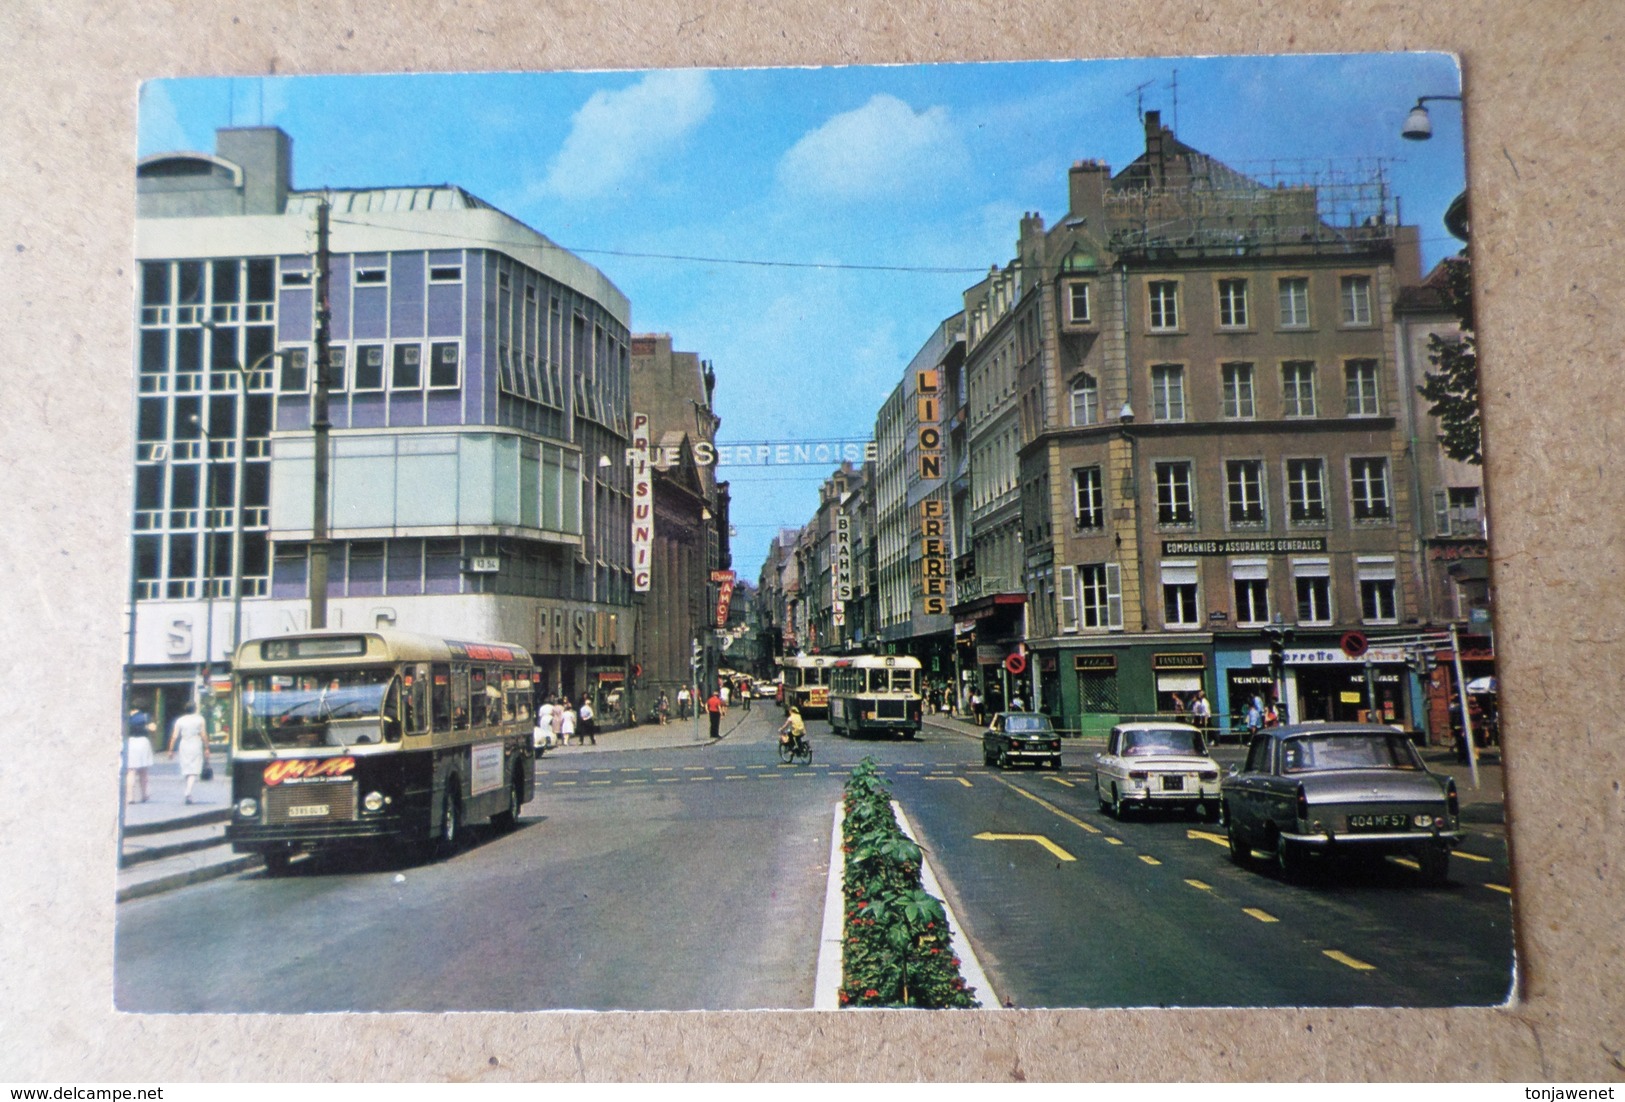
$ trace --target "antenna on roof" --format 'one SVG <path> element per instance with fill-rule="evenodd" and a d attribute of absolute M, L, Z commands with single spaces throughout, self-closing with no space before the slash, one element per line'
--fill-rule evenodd
<path fill-rule="evenodd" d="M 1143 105 L 1143 95 L 1144 89 L 1152 85 L 1155 81 L 1149 80 L 1140 84 L 1129 94 L 1135 96 L 1137 103 L 1137 114 L 1143 127 L 1145 115 Z"/>
<path fill-rule="evenodd" d="M 1180 133 L 1178 117 L 1178 93 L 1177 68 L 1172 70 L 1172 78 L 1170 83 L 1170 87 L 1172 92 L 1172 104 L 1173 130 L 1176 136 Z"/>

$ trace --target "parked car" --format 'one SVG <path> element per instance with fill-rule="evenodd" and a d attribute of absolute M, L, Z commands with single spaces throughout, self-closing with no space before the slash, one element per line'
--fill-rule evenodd
<path fill-rule="evenodd" d="M 1002 712 L 995 714 L 983 736 L 984 764 L 1007 768 L 1019 762 L 1047 763 L 1051 769 L 1060 770 L 1061 741 L 1048 716 L 1040 713 L 1022 712 Z"/>
<path fill-rule="evenodd" d="M 760 681 L 753 684 L 754 696 L 758 699 L 776 699 L 780 687 L 777 683 L 769 681 Z"/>
<path fill-rule="evenodd" d="M 1406 734 L 1392 727 L 1364 724 L 1301 724 L 1265 729 L 1253 738 L 1244 764 L 1225 778 L 1221 786 L 1222 809 L 1232 861 L 1247 864 L 1255 847 L 1272 853 L 1284 877 L 1299 874 L 1308 859 L 1408 857 L 1416 861 L 1426 882 L 1438 883 L 1447 879 L 1449 854 L 1461 841 L 1458 794 L 1452 778 L 1429 771 Z"/>
<path fill-rule="evenodd" d="M 1220 791 L 1220 766 L 1210 757 L 1202 731 L 1186 724 L 1145 722 L 1120 724 L 1111 729 L 1104 752 L 1095 756 L 1095 788 L 1100 807 L 1121 819 L 1129 809 L 1171 805 L 1193 808 L 1210 819 L 1218 816 Z"/>

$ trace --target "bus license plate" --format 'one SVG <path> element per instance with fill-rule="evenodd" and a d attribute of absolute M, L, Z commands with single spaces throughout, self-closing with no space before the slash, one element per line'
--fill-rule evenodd
<path fill-rule="evenodd" d="M 287 811 L 290 818 L 307 818 L 326 817 L 330 812 L 330 805 L 301 805 L 297 806 L 290 806 Z"/>

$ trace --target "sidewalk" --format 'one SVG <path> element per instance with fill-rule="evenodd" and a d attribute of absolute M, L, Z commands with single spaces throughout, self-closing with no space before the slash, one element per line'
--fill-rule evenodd
<path fill-rule="evenodd" d="M 262 867 L 259 856 L 234 854 L 225 839 L 225 826 L 230 817 L 230 785 L 223 756 L 216 750 L 211 756 L 215 779 L 196 783 L 191 804 L 184 803 L 184 782 L 177 763 L 161 755 L 148 772 L 148 800 L 125 805 L 125 827 L 117 877 L 116 899 L 120 902 Z M 555 747 L 538 756 L 538 763 L 558 757 L 621 751 L 696 748 L 713 744 L 705 716 L 696 723 L 695 719 L 599 731 L 596 744 Z M 737 707 L 730 710 L 721 722 L 721 739 L 727 738 L 749 713 Z"/>

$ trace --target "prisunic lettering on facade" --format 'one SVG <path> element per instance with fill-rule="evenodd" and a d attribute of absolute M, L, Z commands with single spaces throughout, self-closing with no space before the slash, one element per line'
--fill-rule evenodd
<path fill-rule="evenodd" d="M 648 592 L 651 587 L 654 501 L 650 457 L 651 429 L 648 414 L 633 411 L 631 422 L 632 448 L 628 449 L 628 458 L 632 465 L 632 493 L 631 552 L 634 592 Z"/>

